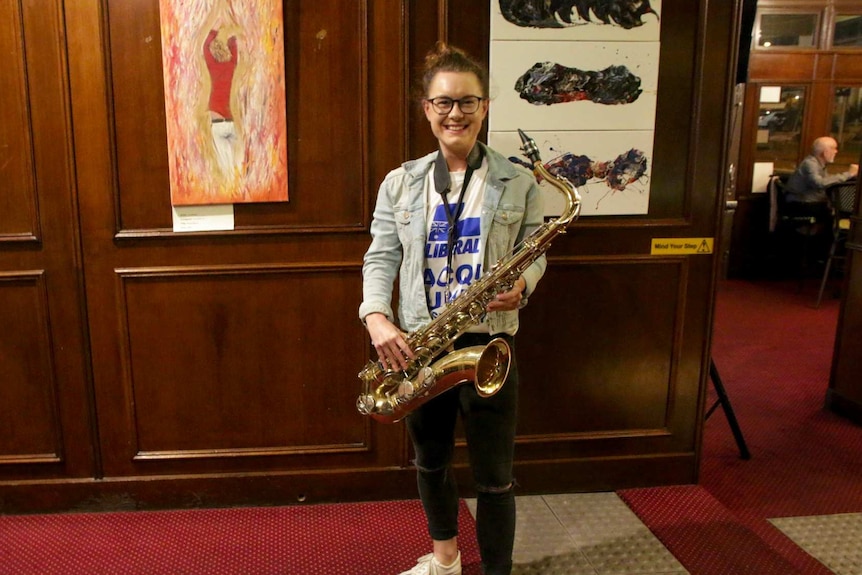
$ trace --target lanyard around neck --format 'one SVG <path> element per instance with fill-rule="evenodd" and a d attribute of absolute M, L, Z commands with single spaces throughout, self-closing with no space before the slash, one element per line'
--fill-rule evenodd
<path fill-rule="evenodd" d="M 447 264 L 448 274 L 451 279 L 453 252 L 458 235 L 457 224 L 463 210 L 463 200 L 474 171 L 481 166 L 483 155 L 481 147 L 477 144 L 469 154 L 467 160 L 467 169 L 454 210 L 449 204 L 448 197 L 451 182 L 447 162 L 440 151 L 435 161 L 434 174 L 435 189 L 442 197 L 444 209 L 448 222 L 447 245 Z"/>
<path fill-rule="evenodd" d="M 463 200 L 468 186 L 474 170 L 472 167 L 468 167 L 454 209 L 450 206 L 447 195 L 450 190 L 447 188 L 441 192 L 444 208 L 449 226 L 448 228 L 447 239 L 448 248 L 447 253 L 447 262 L 451 268 L 451 261 L 454 244 L 458 236 L 457 224 L 463 210 Z"/>

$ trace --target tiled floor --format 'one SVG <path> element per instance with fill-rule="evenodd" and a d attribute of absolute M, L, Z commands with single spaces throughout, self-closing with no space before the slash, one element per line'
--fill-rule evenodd
<path fill-rule="evenodd" d="M 680 575 L 688 573 L 663 545 L 615 493 L 586 493 L 517 497 L 518 520 L 516 530 L 513 575 L 642 575 L 649 574 Z M 475 516 L 475 500 L 467 500 L 467 504 Z"/>
<path fill-rule="evenodd" d="M 862 575 L 862 513 L 849 513 L 824 516 L 795 517 L 771 519 L 770 522 L 801 547 L 838 575 Z"/>
<path fill-rule="evenodd" d="M 611 492 L 517 497 L 518 521 L 516 529 L 513 575 L 680 575 L 689 573 L 616 494 Z M 770 521 L 797 544 L 838 575 L 862 575 L 862 513 L 824 516 L 781 518 Z M 475 500 L 469 498 L 466 503 L 475 516 Z"/>

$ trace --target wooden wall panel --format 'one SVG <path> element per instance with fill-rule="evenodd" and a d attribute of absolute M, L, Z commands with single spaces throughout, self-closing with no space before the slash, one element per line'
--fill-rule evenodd
<path fill-rule="evenodd" d="M 668 412 L 676 386 L 673 368 L 679 348 L 676 338 L 683 320 L 680 297 L 681 273 L 680 262 L 627 259 L 623 261 L 604 260 L 588 261 L 552 260 L 549 270 L 524 312 L 518 341 L 542 343 L 518 347 L 526 393 L 520 398 L 523 412 L 532 416 L 522 419 L 519 434 L 526 436 L 597 433 L 611 435 L 668 429 Z M 644 297 L 653 303 L 648 308 L 641 305 Z"/>
<path fill-rule="evenodd" d="M 358 370 L 368 354 L 362 339 L 362 328 L 351 309 L 333 303 L 350 300 L 360 286 L 356 267 L 317 269 L 305 267 L 237 268 L 182 270 L 119 270 L 124 324 L 120 333 L 127 335 L 128 393 L 133 409 L 133 429 L 137 437 L 136 457 L 196 457 L 214 454 L 239 456 L 263 451 L 271 454 L 310 453 L 367 448 L 366 430 L 354 407 L 357 391 L 350 385 L 331 385 L 333 375 Z"/>
<path fill-rule="evenodd" d="M 91 408 L 83 301 L 79 268 L 81 263 L 75 206 L 68 84 L 59 0 L 36 3 L 17 0 L 1 0 L 0 5 L 0 50 L 4 59 L 0 71 L 0 106 L 3 110 L 0 132 L 0 324 L 0 511 L 4 511 L 3 485 L 6 480 L 14 481 L 92 476 L 94 472 Z"/>
<path fill-rule="evenodd" d="M 834 77 L 836 81 L 842 81 L 859 83 L 862 82 L 862 58 L 859 57 L 859 51 L 854 52 L 835 54 L 833 70 Z"/>
<path fill-rule="evenodd" d="M 817 64 L 817 55 L 812 53 L 760 51 L 753 50 L 750 57 L 748 72 L 750 82 L 767 81 L 777 83 L 809 82 L 815 78 L 815 68 Z"/>
<path fill-rule="evenodd" d="M 0 3 L 0 54 L 4 54 L 3 65 L 0 71 L 0 107 L 3 111 L 3 121 L 0 125 L 0 147 L 3 151 L 3 159 L 0 163 L 0 179 L 3 183 L 3 191 L 0 195 L 0 241 L 33 240 L 37 234 L 35 201 L 34 161 L 30 125 L 30 98 L 28 85 L 26 81 L 26 67 L 23 37 L 23 16 L 19 1 L 5 0 Z"/>
<path fill-rule="evenodd" d="M 770 51 L 756 50 L 752 52 L 749 69 L 749 82 L 770 82 L 776 84 L 799 82 L 806 83 L 814 81 L 827 82 L 835 81 L 858 82 L 862 81 L 862 60 L 857 52 L 845 52 L 823 51 L 815 53 L 808 52 Z"/>
<path fill-rule="evenodd" d="M 50 319 L 47 307 L 47 291 L 42 271 L 33 271 L 14 274 L 0 273 L 0 327 L 0 364 L 2 368 L 2 384 L 0 388 L 0 464 L 31 462 L 56 462 L 60 460 L 61 436 L 57 409 L 57 392 L 50 334 Z"/>

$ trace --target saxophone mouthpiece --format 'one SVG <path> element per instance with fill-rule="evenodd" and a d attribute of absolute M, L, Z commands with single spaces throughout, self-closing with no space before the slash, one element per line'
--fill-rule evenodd
<path fill-rule="evenodd" d="M 539 150 L 534 140 L 528 136 L 520 129 L 517 129 L 518 133 L 521 139 L 523 145 L 521 149 L 525 156 L 528 157 L 533 164 L 541 161 Z"/>

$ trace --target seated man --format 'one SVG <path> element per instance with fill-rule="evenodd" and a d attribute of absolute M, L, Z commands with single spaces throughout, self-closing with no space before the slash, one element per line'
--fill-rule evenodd
<path fill-rule="evenodd" d="M 786 210 L 789 215 L 809 215 L 817 217 L 821 221 L 828 220 L 830 216 L 830 209 L 825 188 L 833 184 L 844 182 L 858 174 L 858 164 L 850 164 L 850 169 L 842 174 L 828 175 L 826 167 L 833 162 L 838 151 L 836 139 L 827 136 L 817 138 L 812 145 L 812 151 L 800 164 L 787 181 L 785 194 Z"/>

